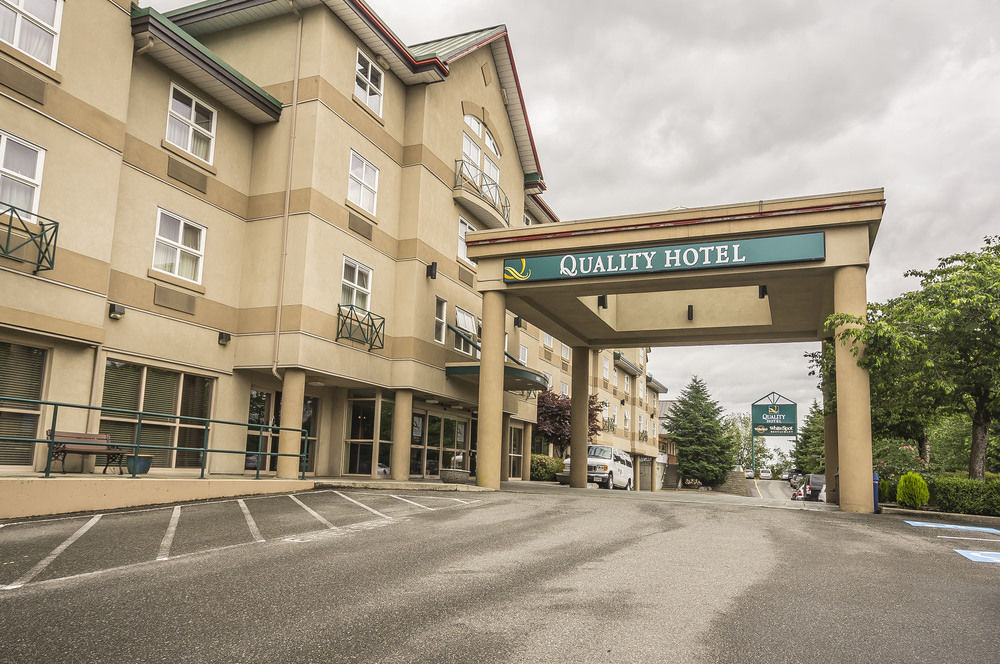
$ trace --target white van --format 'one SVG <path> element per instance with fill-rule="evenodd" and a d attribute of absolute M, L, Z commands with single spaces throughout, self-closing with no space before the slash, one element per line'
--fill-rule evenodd
<path fill-rule="evenodd" d="M 633 487 L 633 462 L 628 454 L 618 449 L 608 445 L 593 445 L 588 445 L 587 478 L 588 483 L 596 483 L 608 489 L 620 488 L 630 491 Z M 564 463 L 562 475 L 568 484 L 570 468 L 570 459 L 566 458 Z"/>

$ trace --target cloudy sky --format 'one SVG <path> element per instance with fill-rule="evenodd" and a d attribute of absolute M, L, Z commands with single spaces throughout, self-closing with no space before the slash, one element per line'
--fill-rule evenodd
<path fill-rule="evenodd" d="M 902 276 L 906 268 L 930 268 L 940 256 L 981 246 L 983 235 L 1000 233 L 1000 43 L 1000 2 L 964 0 L 857 1 L 829 0 L 635 0 L 631 2 L 595 2 L 588 0 L 366 0 L 400 38 L 409 44 L 506 23 L 548 191 L 545 200 L 563 220 L 885 187 L 887 206 L 868 275 L 869 300 L 883 300 L 916 285 Z M 819 344 L 790 344 L 691 349 L 657 349 L 652 356 L 653 373 L 676 396 L 696 373 L 727 411 L 745 411 L 759 397 L 774 390 L 800 403 L 800 417 L 819 394 L 802 355 Z M 160 0 L 153 6 L 167 8 L 183 3 Z"/>

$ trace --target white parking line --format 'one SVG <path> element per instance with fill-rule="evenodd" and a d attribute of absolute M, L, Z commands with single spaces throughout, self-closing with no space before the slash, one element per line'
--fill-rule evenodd
<path fill-rule="evenodd" d="M 434 508 L 428 507 L 420 504 L 411 500 L 393 494 L 389 494 L 389 496 L 401 501 L 405 502 L 424 509 L 430 511 L 435 511 Z"/>
<path fill-rule="evenodd" d="M 170 521 L 161 543 L 158 555 L 156 560 L 166 560 L 169 558 L 170 550 L 180 517 L 181 506 L 177 505 L 173 509 Z"/>
<path fill-rule="evenodd" d="M 388 520 L 392 520 L 392 517 L 384 514 L 362 503 L 353 499 L 338 491 L 332 491 L 337 495 L 369 511 L 376 515 Z"/>
<path fill-rule="evenodd" d="M 337 529 L 337 527 L 315 511 L 306 505 L 294 495 L 289 495 L 290 498 L 315 518 L 325 525 L 330 529 Z"/>
<path fill-rule="evenodd" d="M 260 532 L 244 500 L 239 498 L 237 501 L 243 513 L 251 534 L 255 541 L 260 542 L 265 541 Z"/>
<path fill-rule="evenodd" d="M 19 588 L 30 581 L 54 561 L 56 557 L 84 534 L 102 518 L 103 514 L 97 514 L 81 527 L 71 536 L 50 553 L 49 555 L 37 564 L 27 573 L 13 583 L 3 587 L 4 590 L 11 590 Z"/>
<path fill-rule="evenodd" d="M 951 539 L 962 540 L 985 541 L 996 542 L 1000 542 L 1000 539 L 982 538 L 963 537 L 947 536 L 940 536 L 939 534 L 938 538 Z"/>

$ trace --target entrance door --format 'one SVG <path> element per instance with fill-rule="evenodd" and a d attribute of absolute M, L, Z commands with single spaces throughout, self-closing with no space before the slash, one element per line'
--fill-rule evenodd
<path fill-rule="evenodd" d="M 251 389 L 250 402 L 247 421 L 249 425 L 247 435 L 245 465 L 245 470 L 259 470 L 276 471 L 278 457 L 265 455 L 278 452 L 279 442 L 278 432 L 267 429 L 254 429 L 253 425 L 272 426 L 280 426 L 281 392 Z M 308 472 L 314 471 L 317 440 L 317 418 L 319 410 L 319 400 L 315 397 L 305 397 L 303 404 L 303 411 L 301 427 L 307 430 L 308 454 L 305 465 L 299 469 Z"/>

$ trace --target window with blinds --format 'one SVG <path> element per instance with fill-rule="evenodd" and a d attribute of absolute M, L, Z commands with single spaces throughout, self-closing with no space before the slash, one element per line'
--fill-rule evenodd
<path fill-rule="evenodd" d="M 200 467 L 203 452 L 199 449 L 176 449 L 181 448 L 203 448 L 207 445 L 204 422 L 188 418 L 210 418 L 212 391 L 214 379 L 111 359 L 108 359 L 106 367 L 102 407 L 142 411 L 140 445 L 152 445 L 157 447 L 140 449 L 140 453 L 151 455 L 153 467 L 169 468 Z M 139 421 L 138 414 L 103 410 L 100 431 L 109 433 L 113 442 L 122 445 L 134 444 Z"/>
<path fill-rule="evenodd" d="M 2 396 L 26 399 L 41 399 L 46 357 L 46 350 L 12 343 L 0 342 L 0 465 L 32 465 L 35 443 L 7 439 L 27 438 L 32 439 L 38 437 L 40 406 L 2 400 Z"/>

